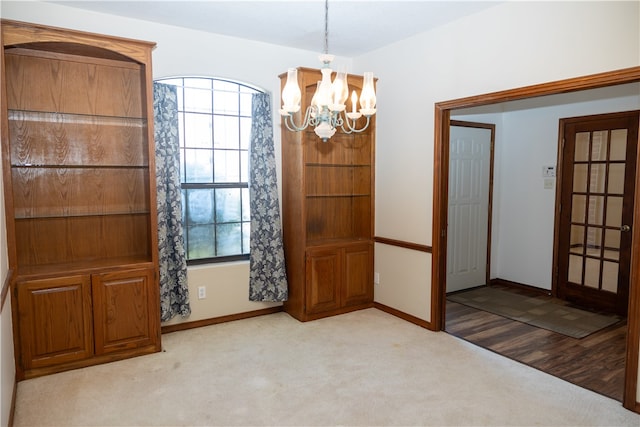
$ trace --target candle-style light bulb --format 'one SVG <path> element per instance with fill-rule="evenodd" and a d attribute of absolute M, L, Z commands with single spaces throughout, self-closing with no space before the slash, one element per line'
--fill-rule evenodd
<path fill-rule="evenodd" d="M 356 113 L 356 107 L 358 99 L 355 89 L 352 93 L 351 99 L 352 103 L 352 112 L 355 113 Z"/>

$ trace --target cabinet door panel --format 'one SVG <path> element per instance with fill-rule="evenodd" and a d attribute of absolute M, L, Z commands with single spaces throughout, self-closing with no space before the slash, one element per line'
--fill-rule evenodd
<path fill-rule="evenodd" d="M 341 267 L 340 250 L 318 250 L 310 251 L 307 255 L 307 276 L 306 309 L 307 313 L 316 313 L 336 309 L 340 307 L 340 297 L 339 292 L 341 277 Z"/>
<path fill-rule="evenodd" d="M 373 299 L 372 271 L 373 259 L 373 252 L 370 244 L 351 246 L 345 248 L 345 257 L 344 280 L 342 290 L 342 296 L 343 306 L 356 305 L 371 302 Z"/>
<path fill-rule="evenodd" d="M 18 282 L 18 306 L 23 366 L 26 369 L 36 368 L 84 359 L 93 356 L 93 342 L 91 318 L 91 292 L 89 276 L 71 276 L 67 277 Z"/>
<path fill-rule="evenodd" d="M 99 274 L 92 276 L 92 283 L 95 307 L 94 314 L 94 329 L 97 355 L 154 344 L 157 340 L 154 332 L 159 329 L 154 326 L 160 320 L 153 318 L 150 308 L 157 304 L 157 293 L 152 290 L 154 285 L 153 274 L 152 270 L 142 269 Z"/>

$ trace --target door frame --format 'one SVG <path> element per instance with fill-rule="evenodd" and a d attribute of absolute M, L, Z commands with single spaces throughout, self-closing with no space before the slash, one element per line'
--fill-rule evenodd
<path fill-rule="evenodd" d="M 494 164 L 495 148 L 495 135 L 496 125 L 494 124 L 458 120 L 450 120 L 449 126 L 465 127 L 490 130 L 490 158 L 489 162 L 488 193 L 487 208 L 488 212 L 486 257 L 485 276 L 485 283 L 488 284 L 490 280 L 491 248 L 492 221 L 493 203 Z M 447 218 L 448 216 L 448 193 L 447 195 Z M 447 170 L 447 181 L 448 179 L 448 171 L 450 163 L 448 163 Z M 449 149 L 449 140 L 447 140 L 447 149 Z M 446 277 L 446 267 L 445 265 L 445 279 Z M 445 294 L 446 292 L 446 280 L 445 282 Z"/>
<path fill-rule="evenodd" d="M 640 82 L 640 66 L 617 70 L 497 92 L 440 102 L 434 104 L 434 163 L 432 243 L 431 302 L 430 329 L 438 331 L 443 330 L 445 322 L 446 288 L 448 193 L 449 153 L 449 131 L 451 110 L 482 106 L 517 100 L 599 88 L 624 84 Z M 634 227 L 632 234 L 629 300 L 623 405 L 627 409 L 640 413 L 640 405 L 636 400 L 638 377 L 638 362 L 640 339 L 640 227 Z M 640 167 L 637 167 L 635 179 L 636 184 L 635 193 L 634 224 L 640 224 Z"/>

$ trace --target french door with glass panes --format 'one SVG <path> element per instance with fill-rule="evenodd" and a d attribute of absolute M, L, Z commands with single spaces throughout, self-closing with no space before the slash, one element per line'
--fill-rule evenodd
<path fill-rule="evenodd" d="M 557 297 L 591 308 L 626 315 L 628 302 L 631 242 L 634 198 L 634 185 L 638 139 L 639 111 L 564 119 L 560 120 L 563 136 L 559 230 L 558 228 Z"/>

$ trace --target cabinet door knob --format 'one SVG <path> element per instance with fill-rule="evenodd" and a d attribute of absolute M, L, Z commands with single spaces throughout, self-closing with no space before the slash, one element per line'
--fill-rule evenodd
<path fill-rule="evenodd" d="M 620 229 L 623 232 L 629 232 L 631 229 L 632 228 L 628 225 L 622 225 Z"/>

